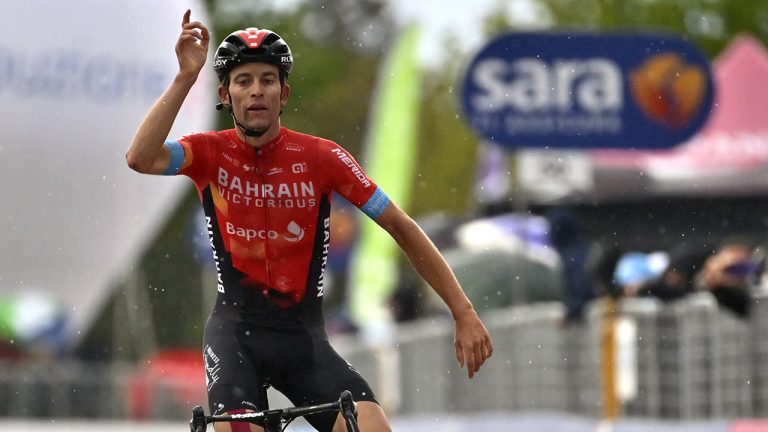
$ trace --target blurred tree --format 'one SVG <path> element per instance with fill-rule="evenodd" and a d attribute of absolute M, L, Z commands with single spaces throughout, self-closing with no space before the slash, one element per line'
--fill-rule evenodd
<path fill-rule="evenodd" d="M 419 160 L 412 213 L 418 215 L 439 212 L 463 216 L 478 211 L 473 193 L 476 173 L 479 139 L 470 129 L 463 117 L 460 101 L 460 84 L 466 63 L 470 61 L 471 53 L 457 51 L 455 47 L 462 45 L 455 39 L 462 36 L 448 34 L 442 43 L 446 53 L 444 63 L 425 73 L 420 135 Z M 500 2 L 497 10 L 485 19 L 482 31 L 488 39 L 509 29 L 511 25 L 506 13 L 502 13 L 506 5 Z"/>
<path fill-rule="evenodd" d="M 714 58 L 737 33 L 747 32 L 764 41 L 768 41 L 768 2 L 761 0 L 684 0 L 672 1 L 648 0 L 537 0 L 545 7 L 556 26 L 586 28 L 591 30 L 604 29 L 614 29 L 647 31 L 655 29 L 667 31 L 689 38 L 710 58 Z"/>
<path fill-rule="evenodd" d="M 411 211 L 415 216 L 439 211 L 462 216 L 473 209 L 472 193 L 477 152 L 477 141 L 460 115 L 459 96 L 456 86 L 459 69 L 458 59 L 453 59 L 453 65 L 443 69 L 429 72 L 424 84 L 419 141 L 417 169 Z"/>

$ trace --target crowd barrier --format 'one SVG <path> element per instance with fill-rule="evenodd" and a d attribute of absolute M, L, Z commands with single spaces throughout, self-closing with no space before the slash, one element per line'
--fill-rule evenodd
<path fill-rule="evenodd" d="M 485 312 L 484 319 L 496 342 L 494 355 L 472 381 L 455 361 L 452 320 L 437 316 L 397 326 L 390 342 L 367 345 L 354 335 L 334 338 L 332 342 L 339 352 L 372 383 L 386 409 L 398 417 L 438 413 L 451 414 L 556 412 L 596 419 L 603 417 L 605 405 L 604 366 L 601 361 L 604 348 L 604 308 L 599 302 L 591 306 L 585 323 L 561 327 L 562 305 L 554 303 L 542 303 Z M 620 417 L 685 420 L 768 418 L 768 342 L 768 298 L 755 298 L 750 319 L 741 319 L 720 308 L 710 294 L 702 293 L 667 305 L 652 299 L 626 299 L 616 306 L 617 315 L 632 322 L 637 330 L 630 352 L 635 392 L 621 402 Z M 52 418 L 136 418 L 135 384 L 140 371 L 134 366 L 122 364 L 47 363 L 0 364 L 0 417 Z M 186 419 L 193 405 L 205 403 L 204 387 L 190 394 L 189 380 L 162 380 L 162 376 L 153 380 L 151 410 L 142 415 L 148 420 Z M 280 400 L 274 405 L 281 406 L 288 401 Z"/>

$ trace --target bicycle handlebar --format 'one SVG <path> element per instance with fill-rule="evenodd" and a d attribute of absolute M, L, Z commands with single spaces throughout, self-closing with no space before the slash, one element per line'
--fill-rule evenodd
<path fill-rule="evenodd" d="M 335 402 L 311 406 L 286 408 L 239 414 L 214 415 L 206 416 L 201 406 L 195 406 L 192 411 L 192 417 L 190 421 L 190 432 L 206 432 L 208 423 L 235 421 L 251 423 L 265 428 L 266 432 L 280 432 L 285 426 L 296 418 L 318 413 L 332 411 L 340 412 L 345 421 L 349 432 L 359 432 L 357 421 L 357 407 L 350 392 L 346 390 L 340 394 L 340 398 Z"/>

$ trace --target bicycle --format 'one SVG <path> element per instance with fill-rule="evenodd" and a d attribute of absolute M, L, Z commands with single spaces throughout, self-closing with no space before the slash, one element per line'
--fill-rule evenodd
<path fill-rule="evenodd" d="M 294 407 L 239 414 L 212 415 L 206 416 L 201 406 L 195 406 L 192 411 L 192 417 L 190 421 L 190 432 L 206 432 L 208 424 L 219 422 L 247 422 L 264 428 L 266 432 L 283 432 L 292 421 L 299 417 L 324 412 L 340 412 L 345 420 L 348 432 L 360 432 L 357 422 L 357 406 L 350 392 L 345 390 L 340 395 L 339 400 L 329 403 L 303 407 Z"/>

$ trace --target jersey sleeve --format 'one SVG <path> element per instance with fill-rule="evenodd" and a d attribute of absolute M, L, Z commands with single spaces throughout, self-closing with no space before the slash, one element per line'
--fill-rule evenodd
<path fill-rule="evenodd" d="M 192 179 L 197 183 L 205 183 L 207 179 L 206 161 L 209 156 L 210 145 L 206 145 L 208 140 L 204 134 L 195 134 L 185 136 L 177 140 L 168 140 L 164 144 L 171 154 L 171 159 L 165 175 L 186 175 Z"/>
<path fill-rule="evenodd" d="M 378 218 L 391 201 L 387 195 L 365 172 L 358 162 L 345 150 L 337 144 L 323 140 L 320 145 L 319 160 L 323 177 L 323 181 L 328 188 L 337 192 L 360 209 L 372 219 Z"/>

